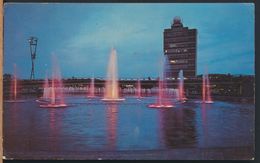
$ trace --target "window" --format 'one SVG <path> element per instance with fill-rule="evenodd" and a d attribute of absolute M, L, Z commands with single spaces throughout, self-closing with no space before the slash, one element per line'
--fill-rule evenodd
<path fill-rule="evenodd" d="M 169 44 L 169 46 L 170 48 L 175 47 L 176 47 L 176 44 Z"/>

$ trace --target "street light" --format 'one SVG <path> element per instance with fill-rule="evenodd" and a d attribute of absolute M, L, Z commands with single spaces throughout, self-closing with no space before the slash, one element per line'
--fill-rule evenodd
<path fill-rule="evenodd" d="M 35 78 L 34 71 L 34 60 L 36 59 L 36 55 L 37 41 L 38 41 L 37 37 L 35 37 L 31 36 L 28 40 L 30 46 L 30 50 L 32 65 L 30 79 L 31 80 Z"/>

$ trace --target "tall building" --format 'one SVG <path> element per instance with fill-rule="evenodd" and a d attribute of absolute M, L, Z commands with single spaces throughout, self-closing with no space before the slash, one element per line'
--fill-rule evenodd
<path fill-rule="evenodd" d="M 165 74 L 167 78 L 174 78 L 176 79 L 180 70 L 183 70 L 184 77 L 187 78 L 195 77 L 196 75 L 196 59 L 197 53 L 196 55 L 197 49 L 197 30 L 195 29 L 190 29 L 187 27 L 183 27 L 182 21 L 179 17 L 175 17 L 173 21 L 170 29 L 165 29 L 164 32 L 164 55 L 167 55 L 169 60 L 169 64 L 165 73 Z"/>

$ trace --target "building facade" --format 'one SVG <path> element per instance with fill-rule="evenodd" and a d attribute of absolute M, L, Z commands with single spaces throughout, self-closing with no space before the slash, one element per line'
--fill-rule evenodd
<path fill-rule="evenodd" d="M 184 77 L 187 78 L 191 78 L 196 77 L 197 61 L 197 30 L 195 29 L 189 29 L 188 27 L 184 27 L 180 18 L 179 17 L 175 17 L 173 21 L 170 29 L 165 29 L 164 32 L 164 53 L 168 58 L 168 65 L 166 71 L 165 69 L 165 74 L 167 78 L 178 78 L 178 74 L 180 70 L 183 70 Z"/>

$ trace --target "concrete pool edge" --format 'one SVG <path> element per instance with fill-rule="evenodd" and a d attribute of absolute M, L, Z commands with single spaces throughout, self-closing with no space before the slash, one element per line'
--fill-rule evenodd
<path fill-rule="evenodd" d="M 254 159 L 255 152 L 253 146 L 246 146 L 242 147 L 230 147 L 208 148 L 184 148 L 164 150 L 136 150 L 104 151 L 97 151 L 75 152 L 77 151 L 62 153 L 62 154 L 57 152 L 49 155 L 48 151 L 36 152 L 37 151 L 31 152 L 13 152 L 7 153 L 9 152 L 4 152 L 5 154 L 6 160 L 250 160 Z"/>

